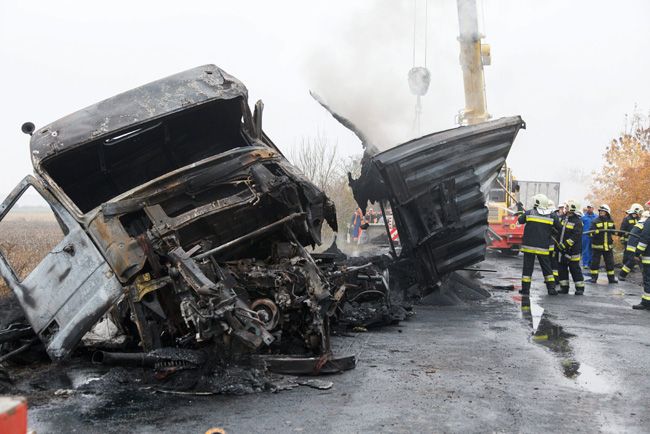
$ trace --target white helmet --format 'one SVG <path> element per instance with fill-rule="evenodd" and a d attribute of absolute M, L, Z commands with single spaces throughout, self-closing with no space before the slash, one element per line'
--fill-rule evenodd
<path fill-rule="evenodd" d="M 609 206 L 607 204 L 603 204 L 599 207 L 598 211 L 604 211 L 608 213 L 609 214 L 611 214 L 611 210 Z"/>
<path fill-rule="evenodd" d="M 543 194 L 540 193 L 533 196 L 533 207 L 536 208 L 546 209 L 549 208 L 549 199 Z"/>
<path fill-rule="evenodd" d="M 557 208 L 554 201 L 550 199 L 548 199 L 548 203 L 547 208 L 552 211 L 556 211 L 557 209 Z"/>
<path fill-rule="evenodd" d="M 643 211 L 641 215 L 641 217 L 640 221 L 644 221 L 650 218 L 650 211 Z"/>
<path fill-rule="evenodd" d="M 551 200 L 545 196 L 540 200 L 540 204 L 537 209 L 542 214 L 549 214 L 556 210 L 554 205 Z"/>
<path fill-rule="evenodd" d="M 642 205 L 638 203 L 635 203 L 631 205 L 629 210 L 625 211 L 629 214 L 633 214 L 633 213 L 637 214 L 641 214 L 643 211 L 643 207 Z"/>
<path fill-rule="evenodd" d="M 580 212 L 580 204 L 576 201 L 571 199 L 567 201 L 565 205 L 567 212 L 571 212 L 575 213 Z"/>

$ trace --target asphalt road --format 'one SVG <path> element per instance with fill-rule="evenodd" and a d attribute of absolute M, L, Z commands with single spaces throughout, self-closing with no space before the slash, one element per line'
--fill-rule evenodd
<path fill-rule="evenodd" d="M 535 271 L 530 307 L 515 291 L 493 290 L 491 299 L 448 307 L 417 307 L 417 314 L 401 325 L 333 339 L 339 353 L 354 352 L 358 357 L 357 369 L 323 379 L 335 383 L 329 391 L 302 387 L 277 393 L 265 392 L 242 396 L 184 396 L 157 394 L 139 389 L 134 383 L 132 392 L 117 391 L 100 394 L 71 393 L 56 397 L 29 410 L 29 426 L 39 432 L 202 432 L 217 426 L 229 433 L 273 432 L 650 432 L 650 409 L 647 398 L 650 390 L 650 312 L 631 310 L 631 306 L 640 300 L 640 287 L 628 282 L 613 286 L 604 283 L 589 285 L 583 298 L 572 295 L 546 296 L 539 269 Z M 505 285 L 519 283 L 521 258 L 489 258 L 480 268 L 496 269 L 498 273 L 485 273 L 484 284 Z"/>

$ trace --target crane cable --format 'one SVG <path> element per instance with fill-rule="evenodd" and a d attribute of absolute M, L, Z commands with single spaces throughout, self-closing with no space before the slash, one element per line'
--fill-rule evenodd
<path fill-rule="evenodd" d="M 417 0 L 414 0 L 414 12 L 413 31 L 412 58 L 412 63 L 413 63 L 412 67 L 415 67 L 416 51 L 416 35 L 417 13 Z"/>
<path fill-rule="evenodd" d="M 416 56 L 417 34 L 417 6 L 418 0 L 414 0 L 414 7 L 413 36 L 412 59 L 413 67 L 417 66 L 416 65 Z M 427 68 L 427 60 L 428 38 L 428 0 L 424 0 L 425 2 L 425 11 L 424 34 L 424 67 Z"/>

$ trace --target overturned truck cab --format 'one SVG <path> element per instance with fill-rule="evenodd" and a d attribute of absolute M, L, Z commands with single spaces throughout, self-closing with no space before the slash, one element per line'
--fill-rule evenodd
<path fill-rule="evenodd" d="M 29 186 L 34 188 L 50 206 L 65 236 L 33 271 L 21 279 L 6 256 L 0 254 L 0 271 L 16 296 L 29 322 L 53 360 L 67 359 L 83 337 L 108 311 L 111 321 L 127 336 L 135 337 L 132 347 L 146 352 L 165 347 L 193 348 L 211 343 L 225 356 L 254 352 L 296 354 L 319 356 L 329 353 L 328 311 L 333 300 L 327 280 L 303 246 L 320 244 L 321 226 L 326 222 L 336 231 L 335 205 L 322 192 L 290 164 L 262 130 L 262 102 L 250 113 L 245 85 L 215 66 L 206 65 L 145 85 L 86 108 L 35 131 L 31 139 L 31 155 L 35 174 L 24 179 L 0 207 L 1 220 Z"/>

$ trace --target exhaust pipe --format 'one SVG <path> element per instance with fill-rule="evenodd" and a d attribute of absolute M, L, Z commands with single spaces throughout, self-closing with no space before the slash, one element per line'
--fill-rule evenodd
<path fill-rule="evenodd" d="M 92 363 L 96 364 L 113 365 L 127 365 L 132 366 L 153 367 L 160 358 L 146 353 L 132 353 L 116 352 L 96 351 L 92 356 Z"/>
<path fill-rule="evenodd" d="M 93 354 L 91 359 L 93 364 L 114 365 L 123 365 L 143 367 L 153 367 L 158 368 L 173 367 L 177 369 L 186 369 L 198 367 L 206 362 L 206 355 L 200 351 L 195 350 L 172 348 L 159 348 L 147 353 L 141 352 L 134 352 L 130 353 L 120 352 L 97 351 Z"/>

